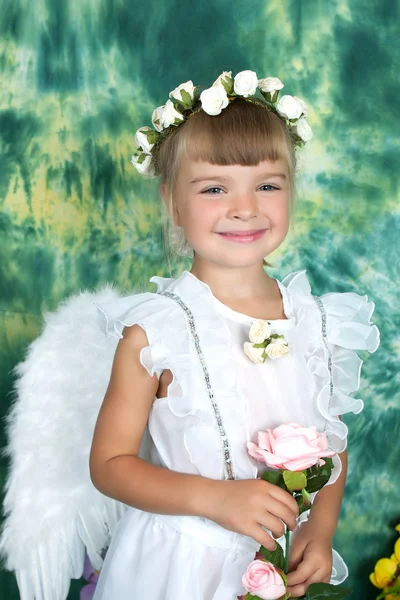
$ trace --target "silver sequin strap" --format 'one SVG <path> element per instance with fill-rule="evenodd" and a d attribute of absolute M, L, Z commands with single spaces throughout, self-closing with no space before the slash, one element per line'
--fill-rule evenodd
<path fill-rule="evenodd" d="M 314 299 L 319 309 L 321 314 L 322 326 L 322 337 L 323 343 L 328 353 L 328 362 L 327 360 L 329 374 L 330 398 L 332 397 L 334 390 L 333 378 L 332 367 L 332 354 L 330 350 L 327 338 L 327 319 L 324 305 L 321 299 L 317 296 L 313 296 Z"/>
<path fill-rule="evenodd" d="M 178 295 L 168 292 L 159 292 L 159 294 L 170 298 L 176 301 L 180 307 L 184 310 L 188 319 L 191 334 L 193 338 L 195 347 L 201 364 L 208 394 L 215 422 L 215 425 L 219 435 L 224 468 L 225 479 L 233 480 L 235 477 L 231 457 L 230 445 L 226 433 L 221 416 L 218 405 L 214 397 L 209 374 L 196 329 L 194 317 L 189 308 Z"/>

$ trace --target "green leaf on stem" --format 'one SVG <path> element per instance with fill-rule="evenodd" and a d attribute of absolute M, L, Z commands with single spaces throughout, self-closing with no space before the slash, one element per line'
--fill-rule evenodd
<path fill-rule="evenodd" d="M 305 471 L 293 471 L 283 470 L 283 478 L 287 488 L 291 491 L 301 490 L 306 487 L 307 483 L 307 479 Z"/>
<path fill-rule="evenodd" d="M 288 491 L 284 481 L 283 475 L 282 471 L 266 471 L 262 474 L 261 479 L 263 480 L 273 484 L 277 486 L 286 491 Z"/>
<path fill-rule="evenodd" d="M 342 599 L 348 597 L 352 592 L 352 590 L 348 588 L 343 588 L 326 583 L 315 583 L 311 584 L 307 590 L 305 598 L 307 600 L 318 600 L 323 598 Z"/>
<path fill-rule="evenodd" d="M 307 480 L 307 485 L 305 486 L 308 493 L 312 493 L 321 490 L 328 481 L 331 475 L 333 467 L 333 462 L 331 458 L 325 458 L 325 464 L 321 467 L 316 465 L 306 470 Z"/>
<path fill-rule="evenodd" d="M 285 562 L 283 550 L 281 546 L 277 543 L 275 551 L 271 551 L 262 546 L 258 552 L 264 557 L 267 562 L 270 562 L 280 569 L 284 570 L 284 562 Z"/>

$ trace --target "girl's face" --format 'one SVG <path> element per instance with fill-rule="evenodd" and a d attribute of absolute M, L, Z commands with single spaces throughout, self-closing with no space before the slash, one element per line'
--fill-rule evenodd
<path fill-rule="evenodd" d="M 183 227 L 186 238 L 196 254 L 206 261 L 228 267 L 247 267 L 261 262 L 281 244 L 287 235 L 289 224 L 289 199 L 290 195 L 288 175 L 288 168 L 285 161 L 263 161 L 254 166 L 230 165 L 226 166 L 214 165 L 207 162 L 196 162 L 186 157 L 182 161 L 178 175 L 174 200 L 175 222 Z M 241 238 L 231 234 L 254 232 L 258 232 L 256 236 Z M 161 191 L 165 198 L 165 189 L 162 185 Z"/>

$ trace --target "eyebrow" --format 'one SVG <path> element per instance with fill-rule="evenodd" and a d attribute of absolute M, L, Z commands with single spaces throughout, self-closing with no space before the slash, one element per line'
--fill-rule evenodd
<path fill-rule="evenodd" d="M 212 177 L 200 177 L 195 179 L 190 182 L 190 184 L 192 184 L 205 181 L 212 181 L 216 180 L 221 181 L 225 181 L 230 178 L 228 178 L 221 176 L 216 176 Z M 285 180 L 287 179 L 286 175 L 282 173 L 265 173 L 259 177 L 262 179 L 270 177 L 276 177 Z"/>

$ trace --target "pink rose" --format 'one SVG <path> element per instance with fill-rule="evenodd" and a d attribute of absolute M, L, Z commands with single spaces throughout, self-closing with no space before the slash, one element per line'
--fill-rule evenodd
<path fill-rule="evenodd" d="M 264 560 L 255 560 L 249 564 L 245 573 L 242 578 L 242 583 L 246 590 L 264 600 L 275 600 L 285 595 L 286 591 L 286 587 L 283 572 L 271 563 Z"/>
<path fill-rule="evenodd" d="M 333 457 L 336 453 L 328 449 L 328 442 L 325 433 L 320 433 L 316 431 L 316 427 L 304 427 L 296 423 L 288 423 L 280 426 L 276 428 L 258 432 L 258 445 L 251 442 L 247 443 L 249 454 L 257 460 L 263 462 L 270 467 L 292 471 L 302 471 L 316 464 L 320 466 L 324 464 L 322 457 Z"/>

